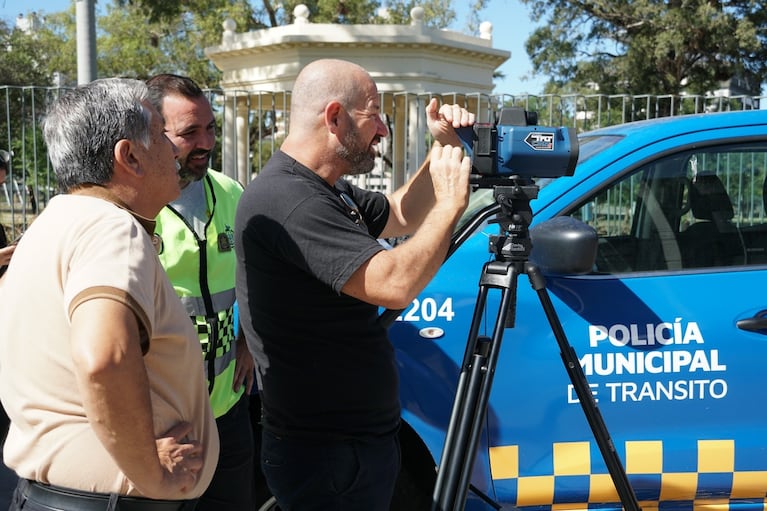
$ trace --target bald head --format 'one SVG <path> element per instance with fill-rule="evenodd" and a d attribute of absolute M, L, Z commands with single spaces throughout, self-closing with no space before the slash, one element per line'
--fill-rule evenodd
<path fill-rule="evenodd" d="M 346 108 L 357 106 L 366 99 L 366 95 L 375 84 L 373 80 L 365 69 L 356 64 L 346 61 L 334 59 L 322 59 L 313 62 L 304 67 L 296 79 L 291 95 L 291 114 L 290 119 L 291 129 L 311 129 L 323 122 L 323 114 L 326 106 L 333 101 L 337 101 Z"/>
<path fill-rule="evenodd" d="M 365 173 L 371 171 L 375 163 L 376 147 L 382 137 L 388 136 L 388 129 L 381 119 L 379 94 L 375 82 L 364 68 L 350 62 L 333 59 L 323 59 L 308 64 L 298 75 L 291 96 L 290 123 L 288 133 L 281 146 L 281 150 L 315 172 L 332 185 L 341 175 Z"/>

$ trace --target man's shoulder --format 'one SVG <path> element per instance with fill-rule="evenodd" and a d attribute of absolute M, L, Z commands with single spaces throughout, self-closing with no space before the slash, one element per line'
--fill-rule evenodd
<path fill-rule="evenodd" d="M 242 198 L 239 202 L 238 210 L 245 216 L 250 217 L 256 215 L 266 218 L 279 218 L 282 222 L 289 216 L 294 215 L 299 212 L 310 215 L 316 215 L 317 204 L 328 201 L 329 191 L 314 181 L 292 171 L 288 168 L 271 166 L 262 170 L 247 186 Z"/>

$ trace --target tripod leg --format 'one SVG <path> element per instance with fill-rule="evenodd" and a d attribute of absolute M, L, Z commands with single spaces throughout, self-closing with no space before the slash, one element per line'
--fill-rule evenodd
<path fill-rule="evenodd" d="M 575 351 L 568 341 L 545 286 L 545 279 L 535 265 L 527 265 L 527 271 L 532 287 L 536 291 L 543 308 L 559 346 L 563 362 L 577 395 L 612 479 L 624 509 L 628 511 L 640 511 L 638 501 L 629 482 L 628 478 L 590 389 Z"/>
<path fill-rule="evenodd" d="M 463 364 L 435 486 L 432 507 L 432 511 L 460 511 L 464 507 L 477 447 L 487 409 L 490 390 L 507 317 L 515 300 L 517 271 L 514 265 L 491 263 L 486 265 L 480 283 L 480 289 Z M 477 336 L 485 307 L 488 287 L 497 287 L 503 290 L 492 339 Z"/>
<path fill-rule="evenodd" d="M 449 421 L 433 494 L 433 511 L 442 511 L 446 509 L 446 501 L 453 500 L 456 472 L 460 466 L 460 461 L 457 461 L 462 439 L 459 434 L 460 424 L 463 420 L 462 416 L 467 406 L 467 388 L 470 384 L 470 370 L 477 343 L 477 335 L 485 305 L 488 291 L 486 287 L 480 286 L 476 303 L 468 340 L 460 374 L 458 380 L 454 402 Z"/>

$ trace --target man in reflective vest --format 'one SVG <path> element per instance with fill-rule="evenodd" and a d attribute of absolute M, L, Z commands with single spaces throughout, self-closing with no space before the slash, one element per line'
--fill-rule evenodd
<path fill-rule="evenodd" d="M 207 167 L 215 142 L 216 123 L 210 103 L 197 84 L 187 77 L 162 73 L 148 80 L 151 101 L 164 118 L 166 134 L 177 147 L 181 193 L 179 198 L 162 209 L 157 218 L 155 236 L 161 262 L 194 323 L 201 343 L 212 408 L 219 431 L 221 451 L 214 479 L 197 506 L 197 511 L 250 511 L 254 510 L 253 493 L 253 460 L 254 446 L 249 410 L 249 398 L 254 379 L 254 361 L 235 322 L 235 257 L 233 235 L 235 210 L 243 188 L 241 183 Z"/>

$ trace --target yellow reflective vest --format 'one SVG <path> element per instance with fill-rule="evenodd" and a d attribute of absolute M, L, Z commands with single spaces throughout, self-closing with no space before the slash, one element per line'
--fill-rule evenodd
<path fill-rule="evenodd" d="M 235 279 L 234 222 L 237 204 L 243 190 L 240 183 L 217 171 L 210 169 L 203 180 L 207 204 L 208 220 L 205 226 L 205 239 L 200 238 L 179 212 L 169 205 L 163 208 L 157 217 L 155 230 L 160 260 L 182 302 L 195 325 L 202 348 L 206 375 L 208 379 L 212 411 L 215 417 L 223 415 L 236 404 L 243 392 L 244 384 L 237 393 L 232 390 L 235 367 L 235 337 L 236 327 L 234 323 Z"/>

